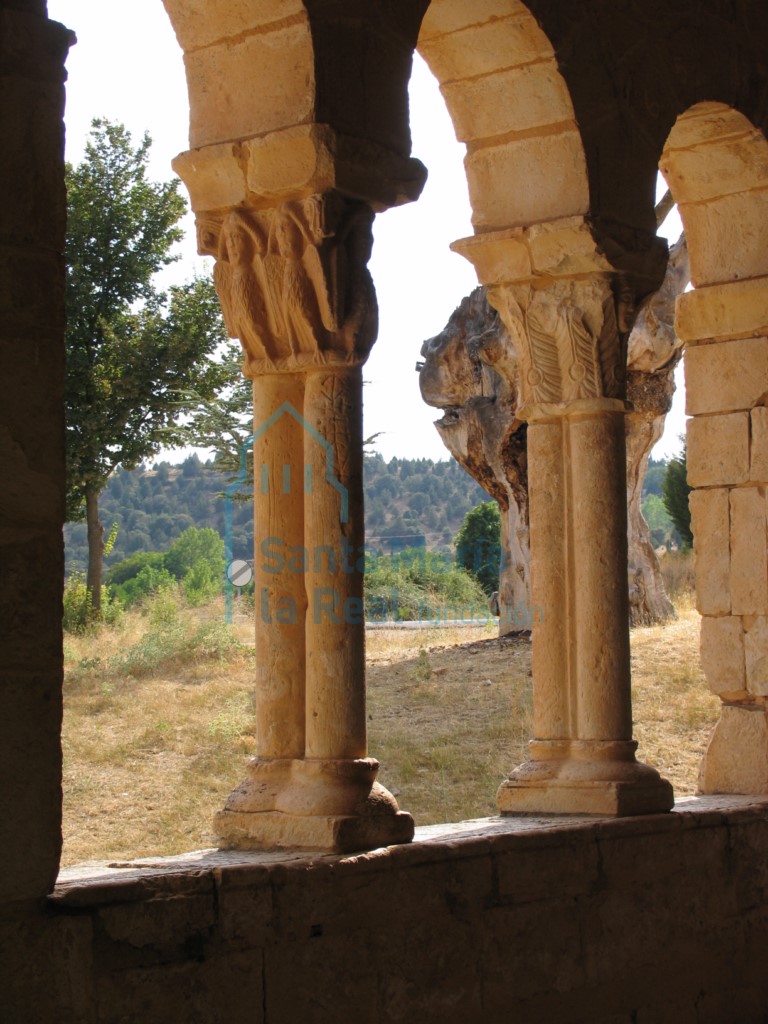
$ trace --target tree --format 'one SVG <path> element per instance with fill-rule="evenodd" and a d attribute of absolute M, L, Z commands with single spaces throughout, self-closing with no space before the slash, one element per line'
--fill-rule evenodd
<path fill-rule="evenodd" d="M 501 558 L 501 531 L 499 507 L 496 501 L 489 501 L 478 505 L 467 512 L 456 537 L 457 562 L 478 580 L 486 594 L 490 594 L 499 589 L 499 574 Z"/>
<path fill-rule="evenodd" d="M 132 468 L 161 449 L 184 443 L 176 422 L 182 395 L 191 391 L 208 398 L 220 384 L 221 368 L 210 358 L 226 334 L 211 280 L 198 279 L 163 294 L 153 286 L 154 275 L 177 258 L 170 250 L 182 235 L 178 222 L 186 209 L 177 182 L 153 183 L 147 180 L 146 169 L 151 142 L 147 134 L 135 149 L 124 126 L 94 119 L 84 159 L 77 167 L 67 165 L 68 225 L 66 252 L 67 370 L 65 392 L 67 427 L 67 520 L 87 519 L 88 569 L 86 581 L 95 617 L 99 617 L 103 552 L 103 528 L 99 518 L 98 498 L 116 466 Z"/>
<path fill-rule="evenodd" d="M 693 536 L 691 528 L 691 519 L 688 498 L 691 488 L 687 481 L 686 447 L 683 441 L 682 454 L 669 461 L 662 485 L 662 496 L 664 504 L 684 544 L 690 546 L 693 542 Z"/>

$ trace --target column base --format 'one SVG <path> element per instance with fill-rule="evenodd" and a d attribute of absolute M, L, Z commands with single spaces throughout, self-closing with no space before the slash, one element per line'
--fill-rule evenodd
<path fill-rule="evenodd" d="M 669 812 L 675 803 L 672 785 L 654 769 L 633 759 L 634 744 L 573 744 L 577 756 L 565 759 L 532 760 L 520 766 L 501 785 L 497 793 L 497 805 L 501 814 L 537 813 L 542 814 L 588 814 L 612 816 L 632 816 Z M 600 754 L 612 752 L 624 754 L 621 759 L 599 759 Z M 599 756 L 595 759 L 586 759 L 588 753 Z"/>
<path fill-rule="evenodd" d="M 271 761 L 255 759 L 248 766 L 249 777 L 232 792 L 224 809 L 215 816 L 214 827 L 221 849 L 262 850 L 281 848 L 314 849 L 339 853 L 348 853 L 410 842 L 414 833 L 414 823 L 410 814 L 400 811 L 394 797 L 375 780 L 378 769 L 378 761 L 368 758 L 353 760 L 288 759 Z"/>

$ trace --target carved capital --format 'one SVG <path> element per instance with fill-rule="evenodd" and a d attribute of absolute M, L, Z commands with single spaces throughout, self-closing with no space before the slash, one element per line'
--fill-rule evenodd
<path fill-rule="evenodd" d="M 573 403 L 603 399 L 624 399 L 626 390 L 626 371 L 627 315 L 623 293 L 616 297 L 609 275 L 591 275 L 586 278 L 553 280 L 545 288 L 535 287 L 531 283 L 498 285 L 488 290 L 489 301 L 499 312 L 512 339 L 520 366 L 520 387 L 523 406 L 529 410 L 533 406 L 569 406 Z"/>
<path fill-rule="evenodd" d="M 375 292 L 367 266 L 371 254 L 373 211 L 366 203 L 344 198 L 334 192 L 286 202 L 269 211 L 236 208 L 222 217 L 203 216 L 198 219 L 199 251 L 216 257 L 214 278 L 230 337 L 239 339 L 245 354 L 243 372 L 251 378 L 266 373 L 299 371 L 319 366 L 358 365 L 366 360 L 377 334 L 377 310 Z"/>

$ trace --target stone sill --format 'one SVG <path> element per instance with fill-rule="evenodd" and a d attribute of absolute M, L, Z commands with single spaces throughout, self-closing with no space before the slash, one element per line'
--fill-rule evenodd
<path fill-rule="evenodd" d="M 211 891 L 212 886 L 240 888 L 267 885 L 276 874 L 292 870 L 378 872 L 426 864 L 560 846 L 576 842 L 594 842 L 733 825 L 768 819 L 768 796 L 713 795 L 679 799 L 671 813 L 618 819 L 598 816 L 524 815 L 485 818 L 417 828 L 413 843 L 351 855 L 331 855 L 316 851 L 276 851 L 245 853 L 241 851 L 200 850 L 170 857 L 120 861 L 88 862 L 62 870 L 49 902 L 63 909 L 132 902 Z"/>

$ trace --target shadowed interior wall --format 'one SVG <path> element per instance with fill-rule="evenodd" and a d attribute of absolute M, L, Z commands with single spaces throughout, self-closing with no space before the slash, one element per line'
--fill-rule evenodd
<path fill-rule="evenodd" d="M 40 897 L 50 890 L 57 873 L 61 839 L 61 600 L 63 569 L 64 434 L 62 400 L 64 362 L 63 263 L 65 200 L 63 177 L 63 65 L 70 35 L 60 26 L 46 21 L 44 2 L 0 2 L 0 174 L 4 195 L 0 217 L 0 461 L 3 470 L 0 494 L 0 877 L 0 902 Z"/>

